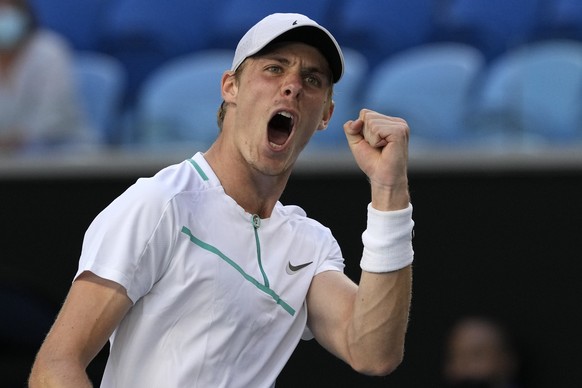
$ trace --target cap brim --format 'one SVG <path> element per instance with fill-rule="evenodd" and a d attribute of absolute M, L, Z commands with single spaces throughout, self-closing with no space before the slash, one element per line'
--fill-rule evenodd
<path fill-rule="evenodd" d="M 328 61 L 334 83 L 338 82 L 343 73 L 343 59 L 337 42 L 327 33 L 319 27 L 312 26 L 306 25 L 308 26 L 299 26 L 283 33 L 271 41 L 267 46 L 273 43 L 289 41 L 294 42 L 302 42 L 317 48 Z"/>

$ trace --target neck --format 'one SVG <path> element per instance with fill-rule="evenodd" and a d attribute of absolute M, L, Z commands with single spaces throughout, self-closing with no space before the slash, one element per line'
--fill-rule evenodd
<path fill-rule="evenodd" d="M 219 138 L 204 155 L 207 161 L 213 169 L 227 195 L 234 199 L 244 210 L 251 214 L 256 214 L 263 218 L 270 217 L 273 209 L 283 192 L 291 172 L 278 175 L 268 175 L 263 173 L 243 159 L 243 157 L 226 147 L 220 136 Z"/>

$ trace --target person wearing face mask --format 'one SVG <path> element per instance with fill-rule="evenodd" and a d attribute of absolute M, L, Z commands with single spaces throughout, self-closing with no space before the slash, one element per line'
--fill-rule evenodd
<path fill-rule="evenodd" d="M 73 78 L 70 48 L 64 39 L 51 31 L 39 28 L 32 8 L 26 0 L 0 0 L 0 152 L 19 152 L 85 140 L 90 132 L 86 125 L 79 105 Z"/>

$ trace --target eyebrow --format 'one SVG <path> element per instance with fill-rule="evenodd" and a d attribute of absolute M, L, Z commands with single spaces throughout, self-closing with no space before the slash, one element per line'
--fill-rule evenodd
<path fill-rule="evenodd" d="M 275 53 L 271 53 L 260 56 L 256 59 L 272 60 L 280 63 L 287 66 L 291 66 L 291 61 L 283 55 Z M 302 72 L 311 73 L 317 73 L 322 75 L 326 77 L 331 77 L 331 72 L 326 72 L 321 68 L 317 66 L 311 66 L 307 67 L 302 67 Z"/>

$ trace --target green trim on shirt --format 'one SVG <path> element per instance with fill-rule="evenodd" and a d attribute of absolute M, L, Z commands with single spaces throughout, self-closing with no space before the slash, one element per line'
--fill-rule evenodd
<path fill-rule="evenodd" d="M 206 250 L 218 256 L 228 264 L 234 268 L 248 281 L 260 290 L 273 298 L 277 304 L 278 304 L 292 316 L 296 313 L 293 308 L 280 298 L 280 296 L 267 285 L 264 285 L 248 274 L 235 262 L 220 251 L 219 249 L 196 238 L 187 227 L 183 226 L 181 232 L 187 235 L 193 243 Z"/>
<path fill-rule="evenodd" d="M 208 181 L 209 179 L 208 177 L 199 165 L 192 159 L 188 159 L 188 160 L 194 167 L 204 181 Z"/>

